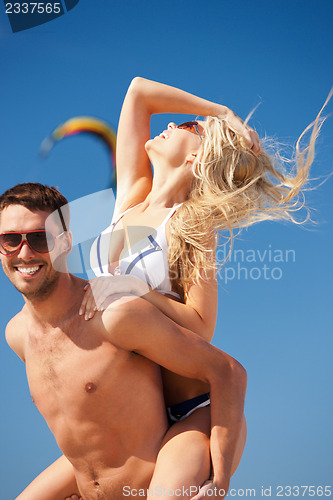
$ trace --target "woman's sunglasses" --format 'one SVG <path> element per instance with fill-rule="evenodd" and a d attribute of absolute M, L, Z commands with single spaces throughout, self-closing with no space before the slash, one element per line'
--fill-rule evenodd
<path fill-rule="evenodd" d="M 37 230 L 33 231 L 29 231 L 25 233 L 17 232 L 0 233 L 0 253 L 7 256 L 11 256 L 17 253 L 22 246 L 24 241 L 26 241 L 29 247 L 34 251 L 41 253 L 47 253 L 53 251 L 55 244 L 55 239 L 64 234 L 64 232 L 54 237 L 50 231 L 44 230 Z"/>
<path fill-rule="evenodd" d="M 180 129 L 185 129 L 190 131 L 191 132 L 196 133 L 200 138 L 202 142 L 202 137 L 198 129 L 198 127 L 199 123 L 196 121 L 191 121 L 180 124 L 176 127 Z"/>

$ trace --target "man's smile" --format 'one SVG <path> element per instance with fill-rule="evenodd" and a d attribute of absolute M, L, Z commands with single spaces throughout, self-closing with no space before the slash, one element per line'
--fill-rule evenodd
<path fill-rule="evenodd" d="M 13 267 L 21 276 L 25 277 L 29 276 L 30 277 L 37 275 L 37 274 L 43 266 L 42 265 L 38 265 L 34 264 L 36 265 L 23 265 L 13 266 Z"/>

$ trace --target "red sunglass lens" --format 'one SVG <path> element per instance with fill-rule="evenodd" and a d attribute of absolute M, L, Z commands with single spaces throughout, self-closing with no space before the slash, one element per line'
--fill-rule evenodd
<path fill-rule="evenodd" d="M 178 126 L 178 128 L 191 129 L 195 129 L 194 124 L 193 122 L 186 122 Z"/>
<path fill-rule="evenodd" d="M 35 232 L 27 233 L 27 239 L 28 243 L 32 249 L 40 253 L 45 253 L 53 250 L 54 244 L 54 240 L 52 234 L 46 231 L 41 231 L 39 232 Z"/>
<path fill-rule="evenodd" d="M 22 238 L 21 234 L 13 233 L 6 233 L 8 234 L 4 234 L 0 235 L 0 248 L 2 252 L 2 253 L 7 254 L 15 253 L 15 252 L 21 243 Z"/>

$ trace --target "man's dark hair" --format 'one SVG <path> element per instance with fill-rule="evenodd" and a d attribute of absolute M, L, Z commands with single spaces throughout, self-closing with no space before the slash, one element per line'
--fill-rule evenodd
<path fill-rule="evenodd" d="M 69 218 L 70 218 L 68 202 L 66 198 L 54 187 L 50 187 L 39 183 L 21 183 L 23 184 L 18 184 L 4 192 L 0 197 L 0 216 L 5 207 L 12 205 L 21 205 L 32 211 L 39 210 L 51 213 L 55 211 L 58 211 L 62 226 L 62 229 L 66 231 L 69 227 Z"/>

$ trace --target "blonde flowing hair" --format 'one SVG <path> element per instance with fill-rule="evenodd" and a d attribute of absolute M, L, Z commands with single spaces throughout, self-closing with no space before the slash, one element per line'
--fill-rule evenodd
<path fill-rule="evenodd" d="M 308 209 L 306 218 L 300 222 L 295 219 L 294 213 L 305 206 L 303 190 L 308 180 L 310 167 L 314 159 L 315 143 L 324 120 L 320 115 L 333 93 L 333 88 L 313 123 L 306 128 L 297 141 L 292 168 L 287 172 L 278 154 L 272 156 L 265 152 L 254 153 L 245 140 L 225 120 L 218 117 L 207 117 L 204 127 L 204 137 L 193 166 L 194 178 L 188 198 L 171 219 L 170 226 L 171 240 L 169 250 L 170 275 L 178 292 L 185 295 L 191 283 L 198 282 L 207 275 L 208 270 L 216 269 L 215 253 L 218 231 L 229 231 L 231 245 L 233 240 L 233 230 L 240 229 L 264 220 L 289 220 L 297 224 L 304 223 L 309 217 Z M 300 144 L 305 134 L 311 130 L 309 144 L 302 150 Z"/>

